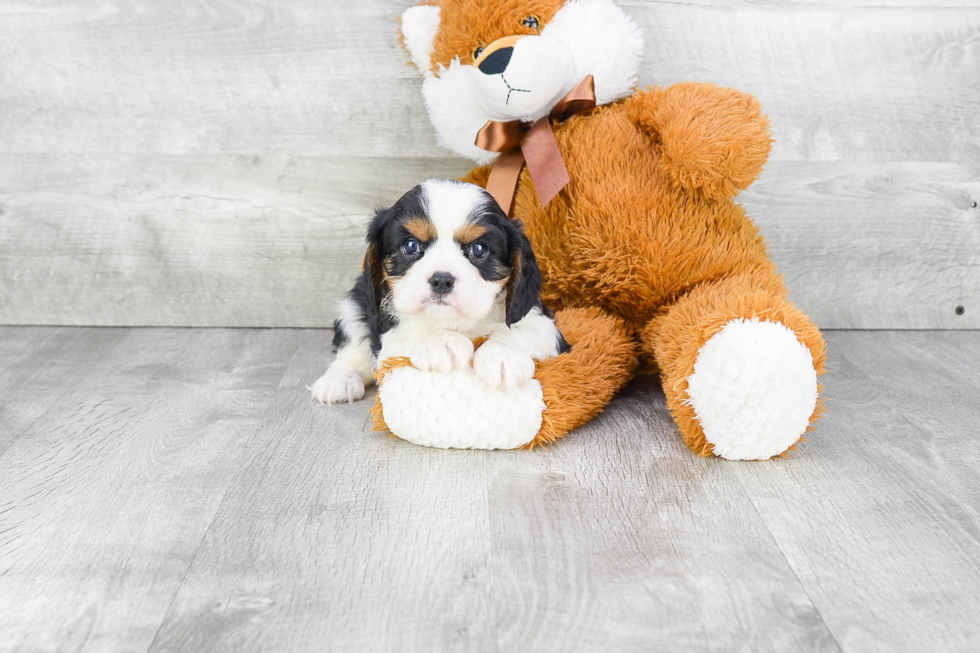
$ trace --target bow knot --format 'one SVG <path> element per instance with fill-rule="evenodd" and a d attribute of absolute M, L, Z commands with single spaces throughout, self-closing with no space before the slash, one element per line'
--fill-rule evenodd
<path fill-rule="evenodd" d="M 564 122 L 573 115 L 591 111 L 596 105 L 593 75 L 588 75 L 557 103 L 548 115 L 531 124 L 518 120 L 504 122 L 491 120 L 487 122 L 477 135 L 475 144 L 483 150 L 501 153 L 491 169 L 486 189 L 500 205 L 504 212 L 509 215 L 521 170 L 526 162 L 543 207 L 569 182 L 568 173 L 554 137 L 551 121 Z"/>

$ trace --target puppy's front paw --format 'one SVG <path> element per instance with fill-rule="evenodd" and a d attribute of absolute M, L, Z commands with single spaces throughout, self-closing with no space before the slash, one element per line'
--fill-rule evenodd
<path fill-rule="evenodd" d="M 524 352 L 509 346 L 493 342 L 486 342 L 474 354 L 473 365 L 475 374 L 489 387 L 494 388 L 500 387 L 505 389 L 517 387 L 529 381 L 533 376 L 535 368 L 533 359 Z"/>
<path fill-rule="evenodd" d="M 313 399 L 325 404 L 332 404 L 357 401 L 364 396 L 365 390 L 363 381 L 357 373 L 351 370 L 335 366 L 331 366 L 316 382 L 312 388 Z"/>
<path fill-rule="evenodd" d="M 447 332 L 434 335 L 419 343 L 412 352 L 410 359 L 413 366 L 423 371 L 447 372 L 465 367 L 473 357 L 474 347 L 470 339 L 456 332 Z"/>

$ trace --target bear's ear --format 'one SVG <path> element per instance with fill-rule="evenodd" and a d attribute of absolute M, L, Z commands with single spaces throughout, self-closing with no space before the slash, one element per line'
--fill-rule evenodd
<path fill-rule="evenodd" d="M 434 40 L 440 24 L 440 7 L 434 4 L 423 4 L 407 9 L 401 16 L 401 43 L 408 53 L 413 64 L 422 71 L 425 76 L 432 76 L 431 56 L 433 51 Z"/>

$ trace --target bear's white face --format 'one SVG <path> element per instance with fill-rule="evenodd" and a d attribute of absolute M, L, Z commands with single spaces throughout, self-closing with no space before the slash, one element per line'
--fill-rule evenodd
<path fill-rule="evenodd" d="M 553 105 L 562 97 L 565 86 L 572 77 L 573 72 L 568 50 L 556 39 L 543 36 L 523 36 L 516 40 L 501 39 L 487 46 L 473 65 L 460 67 L 458 73 L 467 78 L 474 98 L 484 112 L 495 120 L 506 121 L 533 116 Z"/>
<path fill-rule="evenodd" d="M 410 8 L 402 15 L 402 35 L 412 60 L 425 74 L 423 96 L 441 145 L 479 163 L 488 163 L 498 155 L 478 148 L 474 143 L 478 132 L 490 120 L 503 121 L 520 120 L 532 122 L 546 115 L 577 84 L 587 75 L 594 75 L 597 104 L 607 104 L 628 95 L 636 88 L 643 47 L 642 34 L 634 21 L 610 0 L 568 0 L 546 24 L 538 25 L 536 17 L 528 16 L 525 24 L 536 33 L 507 35 L 486 44 L 474 44 L 475 52 L 457 53 L 447 66 L 431 64 L 434 43 L 442 23 L 439 6 L 425 5 Z"/>

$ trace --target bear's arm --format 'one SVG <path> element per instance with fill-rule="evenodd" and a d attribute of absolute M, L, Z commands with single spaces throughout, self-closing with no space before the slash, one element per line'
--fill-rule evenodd
<path fill-rule="evenodd" d="M 486 187 L 487 182 L 489 175 L 491 166 L 485 165 L 473 169 L 466 175 L 460 178 L 460 181 L 472 183 L 484 188 Z"/>
<path fill-rule="evenodd" d="M 676 183 L 682 187 L 714 199 L 730 198 L 746 188 L 759 176 L 770 152 L 771 142 L 768 118 L 762 114 L 759 102 L 749 94 L 705 83 L 679 83 L 667 88 L 653 87 L 636 93 L 626 100 L 625 107 L 634 123 L 649 135 L 661 153 L 665 167 Z"/>

